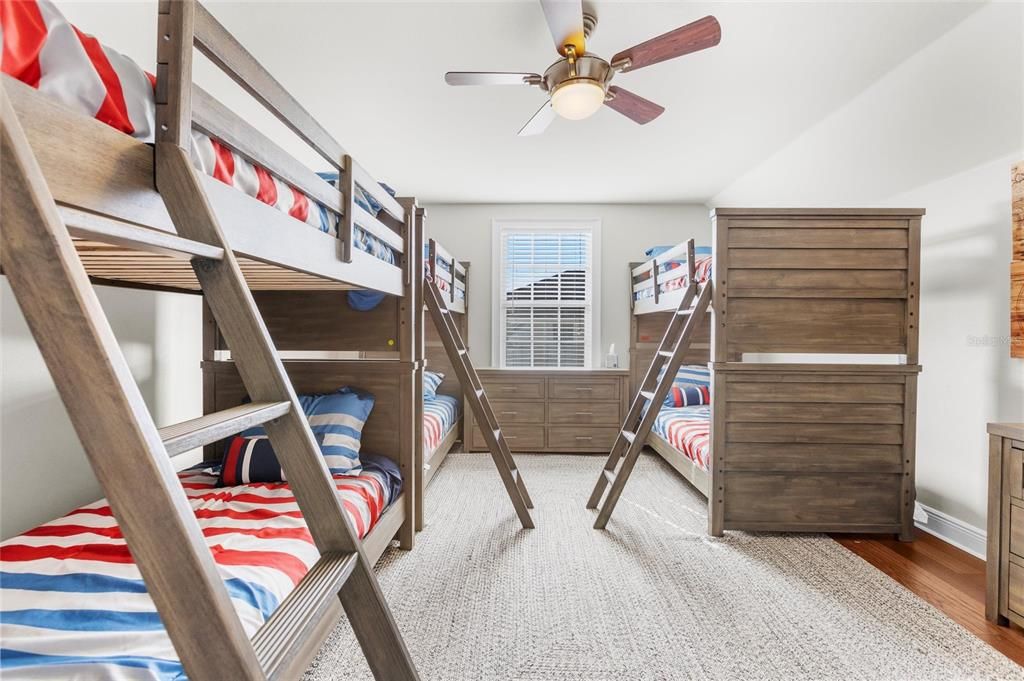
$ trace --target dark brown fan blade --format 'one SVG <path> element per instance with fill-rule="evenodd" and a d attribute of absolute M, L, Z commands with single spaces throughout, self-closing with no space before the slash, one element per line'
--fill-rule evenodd
<path fill-rule="evenodd" d="M 445 83 L 454 86 L 477 85 L 530 85 L 540 82 L 541 78 L 539 74 L 527 73 L 497 72 L 446 72 L 445 77 Z"/>
<path fill-rule="evenodd" d="M 611 59 L 611 64 L 617 68 L 623 64 L 622 71 L 627 72 L 718 45 L 721 39 L 721 28 L 714 16 L 708 16 L 699 20 L 656 37 L 618 53 Z"/>
<path fill-rule="evenodd" d="M 641 125 L 648 123 L 655 119 L 665 111 L 663 107 L 622 88 L 611 86 L 608 91 L 611 98 L 606 101 L 605 105 Z"/>
<path fill-rule="evenodd" d="M 585 53 L 585 42 L 582 5 L 582 0 L 540 0 L 557 52 L 566 57 L 565 44 L 572 44 L 578 57 Z"/>

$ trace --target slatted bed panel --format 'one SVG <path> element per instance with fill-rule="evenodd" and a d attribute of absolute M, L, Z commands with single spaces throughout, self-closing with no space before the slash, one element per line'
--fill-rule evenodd
<path fill-rule="evenodd" d="M 674 312 L 663 311 L 631 315 L 630 344 L 629 348 L 630 384 L 630 393 L 635 394 L 638 390 Z M 711 318 L 709 312 L 707 323 L 697 328 L 689 349 L 684 356 L 684 364 L 705 365 L 709 362 L 710 348 L 710 332 Z"/>
<path fill-rule="evenodd" d="M 715 211 L 714 298 L 712 337 L 712 484 L 710 488 L 711 531 L 728 530 L 891 532 L 910 537 L 913 513 L 918 343 L 920 228 L 922 211 L 866 210 L 760 210 L 730 209 Z M 835 355 L 831 363 L 759 363 L 743 357 L 747 353 Z M 841 355 L 876 355 L 879 359 L 853 358 Z"/>
<path fill-rule="evenodd" d="M 727 361 L 729 356 L 741 353 L 801 353 L 908 354 L 908 363 L 916 363 L 921 211 L 869 211 L 757 210 L 721 209 L 716 211 L 714 261 L 716 326 L 715 361 Z"/>

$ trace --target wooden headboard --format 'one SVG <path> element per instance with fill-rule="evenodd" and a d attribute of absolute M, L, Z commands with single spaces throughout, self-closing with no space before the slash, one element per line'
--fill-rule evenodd
<path fill-rule="evenodd" d="M 822 353 L 906 355 L 908 364 L 917 364 L 921 210 L 843 209 L 718 209 L 712 213 L 714 225 L 714 361 L 723 362 L 740 353 Z"/>

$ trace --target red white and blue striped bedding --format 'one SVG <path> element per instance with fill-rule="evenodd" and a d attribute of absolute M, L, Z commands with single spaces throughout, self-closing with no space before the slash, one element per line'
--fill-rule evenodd
<path fill-rule="evenodd" d="M 424 448 L 426 456 L 433 453 L 444 438 L 456 424 L 461 414 L 461 403 L 459 399 L 448 395 L 437 395 L 432 398 L 424 397 L 424 416 L 423 420 Z"/>
<path fill-rule="evenodd" d="M 657 416 L 652 431 L 659 435 L 703 470 L 708 471 L 710 444 L 710 406 L 706 405 L 675 408 L 663 407 Z"/>
<path fill-rule="evenodd" d="M 182 679 L 184 672 L 106 501 L 97 502 L 0 544 L 0 677 L 7 679 Z M 246 632 L 252 636 L 320 556 L 286 482 L 218 488 L 210 471 L 190 470 L 179 476 Z M 361 537 L 366 535 L 395 497 L 396 481 L 382 468 L 371 466 L 361 474 L 334 478 L 348 516 Z"/>
<path fill-rule="evenodd" d="M 43 94 L 81 113 L 95 118 L 123 132 L 146 142 L 153 142 L 155 123 L 154 77 L 128 58 L 107 47 L 69 23 L 49 0 L 0 0 L 0 71 L 36 88 Z M 337 236 L 338 217 L 299 191 L 203 133 L 192 130 L 193 159 L 203 172 L 321 231 Z M 397 262 L 394 250 L 357 226 L 353 246 L 393 265 Z M 355 200 L 373 214 L 380 210 L 375 201 L 358 186 Z"/>
<path fill-rule="evenodd" d="M 694 259 L 695 271 L 695 278 L 698 283 L 704 283 L 710 278 L 712 267 L 712 255 L 696 255 Z M 685 276 L 681 276 L 658 285 L 659 295 L 686 287 L 687 280 Z M 685 261 L 674 260 L 663 263 L 658 263 L 659 274 L 671 271 L 687 265 Z M 654 287 L 640 290 L 634 294 L 634 299 L 639 300 L 654 297 Z"/>

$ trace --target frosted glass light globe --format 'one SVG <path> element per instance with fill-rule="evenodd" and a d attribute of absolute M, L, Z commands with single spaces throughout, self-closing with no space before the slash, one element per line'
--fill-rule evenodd
<path fill-rule="evenodd" d="M 594 114 L 603 104 L 605 100 L 605 91 L 596 81 L 582 78 L 567 82 L 555 89 L 551 97 L 552 107 L 561 117 L 571 120 L 582 120 Z"/>

